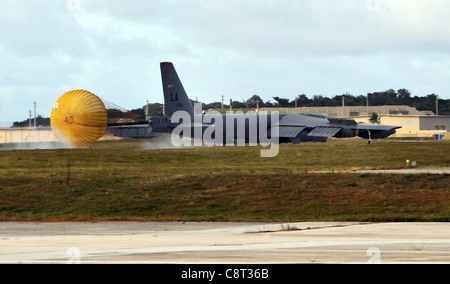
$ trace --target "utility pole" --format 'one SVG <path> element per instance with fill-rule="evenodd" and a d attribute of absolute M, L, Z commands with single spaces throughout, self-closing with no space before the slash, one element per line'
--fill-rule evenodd
<path fill-rule="evenodd" d="M 146 103 L 147 101 L 145 113 L 146 121 L 150 120 L 149 119 L 149 102 L 147 99 Z"/>
<path fill-rule="evenodd" d="M 32 112 L 33 111 L 29 110 L 29 128 L 33 127 L 32 126 Z"/>
<path fill-rule="evenodd" d="M 36 115 L 36 102 L 33 102 L 34 106 L 34 128 L 38 127 L 37 126 Z"/>
<path fill-rule="evenodd" d="M 440 96 L 436 95 L 436 116 L 438 116 L 439 115 L 438 110 L 438 101 L 439 97 Z"/>
<path fill-rule="evenodd" d="M 230 99 L 230 112 L 232 112 L 232 99 Z"/>
<path fill-rule="evenodd" d="M 342 117 L 344 117 L 345 113 L 345 99 L 343 94 L 342 99 Z"/>
<path fill-rule="evenodd" d="M 222 95 L 222 101 L 221 108 L 224 109 L 224 95 Z"/>

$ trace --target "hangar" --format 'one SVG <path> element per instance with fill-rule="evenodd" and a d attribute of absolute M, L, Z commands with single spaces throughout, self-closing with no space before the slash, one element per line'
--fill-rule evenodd
<path fill-rule="evenodd" d="M 397 130 L 393 137 L 424 137 L 433 138 L 441 137 L 444 139 L 450 139 L 450 135 L 446 135 L 450 127 L 450 116 L 408 115 L 380 115 L 378 122 L 385 125 L 389 125 L 402 126 L 402 128 Z M 369 122 L 371 117 L 367 116 L 359 116 L 351 118 L 356 120 L 354 121 L 363 122 Z"/>

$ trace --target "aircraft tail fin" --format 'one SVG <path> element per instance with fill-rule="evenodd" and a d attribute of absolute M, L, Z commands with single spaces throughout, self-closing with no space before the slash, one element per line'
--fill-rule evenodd
<path fill-rule="evenodd" d="M 194 115 L 194 110 L 181 82 L 175 69 L 171 62 L 163 62 L 160 64 L 161 70 L 162 81 L 165 104 L 165 115 L 171 117 L 173 113 L 180 110 L 188 112 L 190 115 Z"/>

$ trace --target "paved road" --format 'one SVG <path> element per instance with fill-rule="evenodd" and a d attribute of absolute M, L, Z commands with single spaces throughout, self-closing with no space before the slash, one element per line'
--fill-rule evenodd
<path fill-rule="evenodd" d="M 293 223 L 285 224 L 263 223 L 167 223 L 163 222 L 125 223 L 0 223 L 0 263 L 188 263 L 245 263 L 394 263 L 450 263 L 450 223 L 373 223 L 368 224 L 343 222 L 329 223 Z"/>
<path fill-rule="evenodd" d="M 366 173 L 371 174 L 450 174 L 450 168 L 408 168 L 404 169 L 397 169 L 375 170 L 357 170 L 351 171 L 353 170 L 335 171 L 313 171 L 307 173 L 355 173 L 362 174 Z"/>

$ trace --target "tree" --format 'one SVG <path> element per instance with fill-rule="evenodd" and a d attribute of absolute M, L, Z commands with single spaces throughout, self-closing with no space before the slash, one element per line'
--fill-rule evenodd
<path fill-rule="evenodd" d="M 375 124 L 375 123 L 379 124 L 379 117 L 377 113 L 375 112 L 373 112 L 369 120 L 369 122 Z"/>
<path fill-rule="evenodd" d="M 406 89 L 400 89 L 396 92 L 398 93 L 397 98 L 398 99 L 400 103 L 398 104 L 405 105 L 410 105 L 411 101 L 411 93 Z"/>
<path fill-rule="evenodd" d="M 259 107 L 264 107 L 264 102 L 259 96 L 255 94 L 255 95 L 248 99 L 246 103 L 249 109 L 250 108 L 256 108 L 259 103 Z"/>
<path fill-rule="evenodd" d="M 204 110 L 215 109 L 221 109 L 222 107 L 222 103 L 220 102 L 214 102 L 212 103 L 204 104 L 203 107 Z M 225 108 L 225 105 L 224 106 Z"/>
<path fill-rule="evenodd" d="M 274 100 L 277 101 L 279 107 L 290 107 L 290 104 L 288 99 L 277 97 L 273 97 Z"/>
<path fill-rule="evenodd" d="M 50 125 L 50 118 L 45 118 L 40 115 L 39 114 L 36 118 L 36 126 L 41 127 L 49 127 Z M 29 119 L 26 119 L 22 121 L 17 121 L 13 123 L 13 127 L 29 127 Z M 34 125 L 34 118 L 32 118 L 32 122 L 31 123 L 33 127 Z"/>
<path fill-rule="evenodd" d="M 304 94 L 302 94 L 297 97 L 297 105 L 298 107 L 302 107 L 309 106 L 311 102 L 311 100 Z"/>
<path fill-rule="evenodd" d="M 233 109 L 242 108 L 247 108 L 245 104 L 241 102 L 237 101 L 232 101 L 232 107 Z"/>

